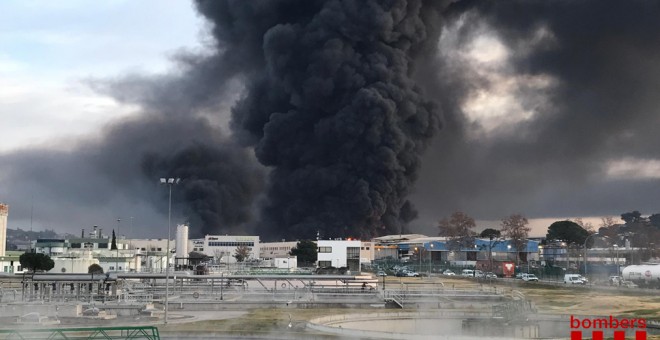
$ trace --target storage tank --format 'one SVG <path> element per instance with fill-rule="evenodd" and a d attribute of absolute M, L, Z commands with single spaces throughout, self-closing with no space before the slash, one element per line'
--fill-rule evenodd
<path fill-rule="evenodd" d="M 660 264 L 646 264 L 642 265 L 633 265 L 625 267 L 622 271 L 622 277 L 624 280 L 631 281 L 641 286 L 660 287 Z"/>
<path fill-rule="evenodd" d="M 177 226 L 176 238 L 176 258 L 183 258 L 188 257 L 188 234 L 189 226 L 181 224 Z"/>
<path fill-rule="evenodd" d="M 6 235 L 7 227 L 8 209 L 8 205 L 0 203 L 0 256 L 5 256 Z"/>

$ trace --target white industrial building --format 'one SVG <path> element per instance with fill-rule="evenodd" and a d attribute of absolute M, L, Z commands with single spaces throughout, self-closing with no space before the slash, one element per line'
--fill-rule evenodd
<path fill-rule="evenodd" d="M 298 242 L 296 241 L 284 241 L 282 242 L 269 242 L 261 243 L 260 247 L 260 251 L 259 258 L 266 260 L 277 258 L 285 258 L 289 256 L 292 249 L 296 247 Z"/>
<path fill-rule="evenodd" d="M 361 241 L 357 240 L 317 240 L 318 256 L 317 264 L 319 268 L 333 267 L 337 268 L 346 267 L 351 271 L 359 272 L 361 267 L 360 264 Z"/>
<path fill-rule="evenodd" d="M 207 235 L 202 239 L 194 239 L 188 241 L 188 252 L 192 251 L 202 253 L 214 259 L 215 263 L 223 263 L 228 264 L 237 262 L 234 256 L 238 247 L 244 246 L 249 248 L 250 252 L 247 260 L 254 260 L 259 258 L 261 246 L 259 240 L 259 236 L 246 236 L 224 235 Z"/>

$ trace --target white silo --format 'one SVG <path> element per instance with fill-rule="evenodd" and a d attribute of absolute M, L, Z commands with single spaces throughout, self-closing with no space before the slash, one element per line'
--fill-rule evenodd
<path fill-rule="evenodd" d="M 8 206 L 8 205 L 0 203 L 0 256 L 5 256 L 6 235 L 7 229 Z"/>
<path fill-rule="evenodd" d="M 183 224 L 177 226 L 176 239 L 176 258 L 188 258 L 188 235 L 189 227 Z"/>

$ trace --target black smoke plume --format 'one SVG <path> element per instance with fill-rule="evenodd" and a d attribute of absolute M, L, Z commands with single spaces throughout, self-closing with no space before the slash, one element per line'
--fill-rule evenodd
<path fill-rule="evenodd" d="M 441 96 L 438 100 L 443 110 L 444 128 L 425 155 L 419 190 L 412 199 L 425 217 L 422 223 L 432 227 L 437 218 L 457 210 L 467 211 L 482 219 L 497 220 L 511 212 L 521 211 L 529 216 L 550 217 L 617 215 L 635 209 L 658 210 L 654 203 L 659 187 L 658 177 L 634 178 L 614 178 L 607 173 L 608 161 L 629 159 L 660 160 L 658 127 L 660 123 L 658 93 L 660 86 L 660 3 L 646 1 L 460 1 L 452 4 L 445 13 L 445 26 L 438 56 L 427 61 L 427 69 L 436 70 L 431 75 L 424 73 L 415 75 L 433 93 Z M 466 116 L 465 103 L 481 93 L 494 93 L 508 81 L 519 84 L 511 92 L 517 106 L 500 117 L 504 123 L 518 111 L 529 112 L 526 118 L 502 124 L 491 133 L 481 133 L 481 121 Z M 493 37 L 504 46 L 508 54 L 498 72 L 492 72 L 492 64 L 465 61 L 473 42 L 482 37 Z M 538 87 L 535 82 L 540 79 L 551 85 Z M 498 51 L 483 49 L 478 52 L 485 55 Z"/>
<path fill-rule="evenodd" d="M 271 168 L 266 200 L 262 213 L 262 235 L 310 237 L 318 232 L 327 237 L 368 236 L 398 232 L 415 214 L 407 198 L 418 175 L 421 154 L 439 126 L 438 109 L 411 77 L 417 56 L 435 51 L 431 42 L 436 41 L 439 33 L 438 3 L 415 0 L 392 0 L 388 1 L 198 1 L 198 7 L 201 13 L 214 24 L 213 31 L 220 47 L 237 54 L 250 66 L 245 74 L 246 94 L 232 109 L 232 126 L 240 141 L 254 148 L 258 161 Z"/>

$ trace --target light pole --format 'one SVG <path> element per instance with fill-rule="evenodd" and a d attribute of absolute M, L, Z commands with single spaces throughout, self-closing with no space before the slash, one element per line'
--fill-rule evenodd
<path fill-rule="evenodd" d="M 117 220 L 117 235 L 115 236 L 116 256 L 116 262 L 115 269 L 118 273 L 119 269 L 118 265 L 119 255 L 119 243 L 120 227 L 120 223 L 121 219 L 119 217 Z"/>
<path fill-rule="evenodd" d="M 431 250 L 429 252 L 429 277 L 431 277 L 432 271 L 432 250 L 434 246 L 433 242 L 432 244 L 431 242 L 430 245 Z"/>
<path fill-rule="evenodd" d="M 171 225 L 171 204 L 172 190 L 172 186 L 180 182 L 180 178 L 160 178 L 161 185 L 168 185 L 169 189 L 168 214 L 168 237 L 166 243 L 166 289 L 165 300 L 164 319 L 164 323 L 167 324 L 168 322 L 168 310 L 169 288 L 169 272 L 170 268 L 169 264 L 170 254 Z"/>
<path fill-rule="evenodd" d="M 596 233 L 595 233 L 590 235 L 585 239 L 584 246 L 584 272 L 586 277 L 587 275 L 587 264 L 588 260 L 587 249 L 587 242 L 589 238 L 600 234 Z"/>
<path fill-rule="evenodd" d="M 619 247 L 616 243 L 614 246 L 616 250 L 616 254 L 617 268 L 617 276 L 620 275 L 620 271 L 619 256 Z"/>

